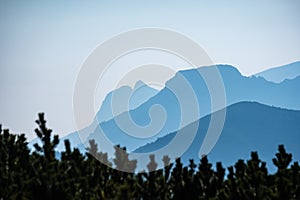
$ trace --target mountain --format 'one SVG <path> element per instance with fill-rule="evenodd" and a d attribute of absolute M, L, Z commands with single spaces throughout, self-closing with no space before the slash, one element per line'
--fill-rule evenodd
<path fill-rule="evenodd" d="M 221 160 L 225 167 L 226 166 L 233 165 L 237 159 L 249 159 L 251 151 L 258 151 L 261 159 L 267 162 L 268 168 L 274 171 L 275 169 L 271 161 L 275 154 L 279 144 L 284 144 L 288 152 L 293 152 L 293 160 L 300 161 L 299 140 L 300 142 L 300 111 L 289 110 L 265 105 L 254 102 L 240 102 L 227 107 L 226 112 L 226 118 L 223 130 L 216 144 L 212 150 L 208 155 L 209 160 L 214 163 Z M 199 161 L 199 151 L 209 125 L 212 113 L 185 127 L 181 131 L 185 134 L 190 134 L 191 127 L 195 126 L 195 124 L 200 124 L 194 140 L 181 157 L 183 163 L 187 164 L 190 158 Z M 152 152 L 161 148 L 168 144 L 175 136 L 177 132 L 175 132 L 158 139 L 154 142 L 141 147 L 135 150 L 136 153 L 141 153 Z M 218 114 L 219 111 L 212 114 Z"/>
<path fill-rule="evenodd" d="M 124 112 L 129 109 L 130 110 L 135 109 L 157 93 L 159 91 L 151 87 L 139 80 L 135 84 L 134 88 L 127 86 L 123 86 L 117 89 L 110 92 L 105 98 L 95 118 L 91 124 L 85 128 L 81 130 L 73 132 L 61 138 L 58 146 L 56 151 L 61 151 L 65 150 L 64 144 L 64 140 L 69 140 L 72 147 L 80 148 L 78 149 L 82 152 L 86 151 L 85 150 L 84 142 L 87 136 L 91 134 L 97 127 L 99 123 L 112 119 L 114 116 Z M 36 143 L 42 144 L 41 143 L 38 138 L 31 140 L 28 145 L 30 149 L 33 149 L 33 145 Z M 128 100 L 128 107 L 122 107 L 114 106 L 112 110 L 112 105 L 120 105 L 124 100 Z"/>
<path fill-rule="evenodd" d="M 97 116 L 98 121 L 101 122 L 107 121 L 124 112 L 130 110 L 134 109 L 141 105 L 141 104 L 145 102 L 151 97 L 155 95 L 155 94 L 159 92 L 154 88 L 150 87 L 140 80 L 135 83 L 134 89 L 128 86 L 123 86 L 117 89 L 110 92 L 105 98 L 96 116 Z M 120 105 L 124 105 L 124 100 L 128 100 L 128 102 L 125 102 L 127 106 L 122 106 Z"/>
<path fill-rule="evenodd" d="M 127 98 L 130 91 L 134 92 L 130 101 L 138 103 L 130 103 L 129 110 L 118 115 L 112 115 L 111 108 L 112 94 L 107 96 L 101 108 L 92 124 L 84 129 L 69 134 L 63 139 L 70 139 L 73 147 L 78 147 L 84 150 L 84 144 L 88 144 L 89 140 L 93 139 L 99 144 L 99 148 L 103 151 L 107 151 L 112 156 L 114 152 L 113 145 L 119 144 L 122 146 L 126 146 L 129 151 L 133 150 L 148 143 L 154 142 L 157 138 L 162 137 L 169 133 L 179 130 L 202 117 L 232 104 L 243 101 L 254 101 L 268 105 L 290 109 L 300 110 L 300 96 L 299 92 L 300 86 L 300 77 L 290 80 L 285 80 L 280 83 L 276 83 L 268 81 L 260 77 L 244 77 L 235 67 L 228 65 L 214 65 L 216 66 L 201 67 L 197 69 L 193 69 L 180 71 L 166 83 L 166 87 L 160 91 L 155 93 L 150 87 L 151 92 L 147 93 L 149 87 L 140 82 L 133 90 L 128 87 L 122 87 L 118 89 L 123 91 L 115 91 L 117 104 L 121 104 L 128 103 Z M 215 70 L 218 70 L 222 78 L 226 95 L 226 104 L 222 107 L 211 109 L 211 97 L 204 78 L 199 73 L 204 74 L 214 82 Z M 64 145 L 62 141 L 57 149 L 64 149 Z M 199 106 L 200 114 L 196 111 Z M 117 116 L 109 120 L 111 116 Z M 140 94 L 144 98 L 139 98 Z M 142 90 L 143 88 L 147 91 Z"/>
<path fill-rule="evenodd" d="M 269 69 L 256 74 L 254 75 L 257 77 L 262 77 L 269 81 L 276 82 L 274 83 L 279 83 L 287 79 L 293 79 L 300 75 L 300 61 L 292 63 L 286 65 L 274 68 Z"/>
<path fill-rule="evenodd" d="M 180 71 L 166 83 L 166 87 L 159 92 L 154 96 L 137 108 L 123 113 L 108 121 L 101 123 L 96 129 L 87 139 L 94 139 L 98 142 L 103 142 L 97 139 L 104 134 L 112 144 L 120 144 L 127 147 L 128 150 L 131 151 L 147 143 L 155 141 L 157 138 L 178 130 L 192 122 L 206 115 L 232 104 L 243 101 L 253 101 L 273 106 L 290 109 L 300 110 L 300 77 L 290 80 L 286 80 L 280 83 L 274 83 L 259 77 L 244 77 L 235 67 L 228 65 L 215 65 L 217 66 L 201 67 L 198 69 L 193 69 Z M 215 110 L 211 109 L 211 96 L 204 78 L 199 73 L 204 74 L 214 82 L 214 70 L 218 70 L 223 80 L 224 87 L 226 94 L 226 105 Z M 196 113 L 198 106 L 201 113 Z"/>

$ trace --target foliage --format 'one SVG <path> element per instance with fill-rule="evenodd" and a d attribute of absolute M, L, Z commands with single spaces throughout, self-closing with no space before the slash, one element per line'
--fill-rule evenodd
<path fill-rule="evenodd" d="M 153 171 L 158 167 L 154 155 L 149 156 L 148 172 L 136 173 L 122 172 L 116 169 L 126 169 L 127 171 L 134 172 L 137 164 L 136 160 L 130 160 L 125 148 L 115 146 L 115 158 L 112 164 L 108 159 L 107 154 L 100 152 L 95 141 L 91 140 L 87 155 L 82 155 L 78 149 L 72 148 L 68 140 L 64 141 L 65 145 L 65 151 L 61 153 L 60 159 L 55 158 L 55 148 L 60 143 L 58 135 L 51 136 L 52 131 L 46 127 L 46 122 L 43 114 L 39 114 L 39 119 L 35 122 L 39 125 L 35 131 L 43 145 L 34 144 L 35 150 L 30 154 L 24 134 L 18 135 L 11 134 L 8 130 L 2 130 L 0 125 L 0 199 L 146 199 L 266 199 L 300 199 L 300 168 L 298 162 L 292 163 L 292 155 L 286 152 L 284 146 L 280 145 L 273 162 L 277 169 L 276 174 L 269 174 L 265 163 L 260 160 L 256 152 L 251 152 L 251 159 L 247 161 L 238 160 L 234 166 L 229 166 L 226 172 L 221 163 L 216 163 L 215 169 L 206 156 L 202 157 L 198 166 L 191 159 L 189 166 L 183 166 L 179 158 L 172 164 L 167 156 L 163 157 L 164 169 Z M 110 167 L 114 165 L 115 169 Z"/>

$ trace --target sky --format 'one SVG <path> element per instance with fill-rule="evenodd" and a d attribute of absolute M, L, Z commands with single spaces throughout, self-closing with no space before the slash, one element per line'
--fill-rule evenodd
<path fill-rule="evenodd" d="M 76 78 L 84 61 L 97 46 L 117 34 L 135 29 L 147 27 L 154 27 L 173 30 L 185 35 L 197 42 L 215 63 L 231 64 L 238 68 L 241 73 L 248 76 L 266 69 L 286 64 L 300 60 L 300 2 L 296 0 L 229 1 L 174 1 L 117 1 L 113 0 L 107 1 L 102 0 L 98 1 L 36 1 L 8 1 L 0 0 L 0 115 L 0 124 L 15 133 L 25 133 L 29 140 L 35 137 L 34 129 L 36 126 L 34 122 L 39 112 L 45 112 L 49 127 L 61 136 L 68 134 L 76 129 L 74 122 L 72 106 L 72 97 Z M 175 65 L 180 69 L 187 68 L 185 64 L 177 59 L 169 59 L 169 65 Z M 126 59 L 122 62 L 130 65 L 130 60 Z M 100 107 L 102 99 L 97 100 Z"/>

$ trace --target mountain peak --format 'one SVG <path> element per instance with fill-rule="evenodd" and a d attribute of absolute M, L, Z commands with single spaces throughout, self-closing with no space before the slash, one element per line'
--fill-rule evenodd
<path fill-rule="evenodd" d="M 135 83 L 134 89 L 136 89 L 142 87 L 147 85 L 143 82 L 144 81 L 139 80 Z"/>
<path fill-rule="evenodd" d="M 217 67 L 217 69 L 222 76 L 225 75 L 234 75 L 241 76 L 241 74 L 239 70 L 235 67 L 231 65 L 227 64 L 215 64 L 217 65 L 203 66 L 196 68 L 198 69 L 192 68 L 194 69 L 181 70 L 177 72 L 185 75 L 190 75 L 188 74 L 195 73 L 197 71 L 201 73 L 201 71 L 206 72 L 210 71 L 211 70 L 215 70 Z"/>
<path fill-rule="evenodd" d="M 241 75 L 240 71 L 235 67 L 231 65 L 227 64 L 217 64 L 219 65 L 215 65 L 218 69 L 220 72 L 220 73 L 224 72 L 222 73 L 234 73 L 240 75 Z"/>

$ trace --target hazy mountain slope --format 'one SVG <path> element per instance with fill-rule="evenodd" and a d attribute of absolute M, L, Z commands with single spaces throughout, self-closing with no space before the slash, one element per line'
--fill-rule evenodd
<path fill-rule="evenodd" d="M 138 81 L 135 85 L 134 89 L 128 86 L 123 86 L 107 94 L 97 114 L 97 118 L 99 122 L 107 121 L 120 114 L 126 111 L 131 110 L 136 108 L 153 96 L 158 92 L 157 90 L 151 87 L 150 87 L 141 81 Z M 125 100 L 128 100 L 128 107 L 124 108 L 118 106 Z M 112 106 L 114 106 L 114 109 L 112 109 Z"/>
<path fill-rule="evenodd" d="M 110 141 L 114 144 L 120 144 L 126 146 L 130 151 L 142 145 L 153 141 L 157 138 L 179 129 L 182 118 L 181 111 L 182 102 L 189 102 L 191 97 L 184 93 L 189 84 L 192 87 L 197 99 L 200 110 L 200 115 L 196 116 L 189 116 L 182 127 L 212 112 L 211 107 L 210 96 L 204 80 L 196 69 L 179 71 L 175 76 L 166 83 L 166 87 L 158 93 L 136 109 L 126 112 L 107 122 L 101 123 L 101 129 L 99 128 L 90 136 L 90 140 L 100 133 L 99 130 L 103 131 Z M 223 79 L 226 96 L 227 106 L 242 101 L 254 101 L 269 105 L 285 108 L 294 109 L 300 109 L 300 81 L 300 77 L 290 80 L 283 81 L 279 84 L 267 81 L 262 78 L 242 76 L 236 68 L 228 65 L 217 65 L 219 66 L 203 67 L 198 70 L 209 73 L 217 67 Z M 164 126 L 156 135 L 143 139 L 136 137 L 132 137 L 126 133 L 134 132 L 136 125 L 143 127 L 149 125 L 151 120 L 164 121 L 164 112 L 167 117 Z M 165 111 L 163 112 L 149 112 L 153 106 L 161 105 Z M 197 108 L 188 105 L 185 109 L 185 112 L 191 112 Z M 119 126 L 120 122 L 124 124 L 127 131 Z M 139 131 L 140 136 L 144 136 L 145 132 Z"/>
<path fill-rule="evenodd" d="M 286 79 L 292 79 L 298 77 L 296 76 L 300 76 L 300 61 L 292 63 L 286 65 L 269 69 L 256 74 L 254 75 L 257 77 L 262 77 L 269 81 L 276 82 L 274 83 L 279 83 L 285 80 Z"/>
<path fill-rule="evenodd" d="M 209 154 L 209 158 L 212 162 L 221 161 L 226 166 L 233 164 L 238 158 L 249 159 L 249 152 L 254 151 L 258 151 L 262 159 L 268 162 L 270 168 L 273 168 L 271 161 L 276 151 L 279 144 L 284 144 L 288 151 L 292 152 L 295 160 L 300 160 L 299 142 L 300 140 L 300 111 L 288 110 L 269 106 L 253 102 L 242 102 L 231 105 L 227 109 L 227 114 L 224 127 L 220 137 L 217 143 L 213 149 Z M 192 144 L 182 156 L 183 162 L 188 164 L 188 160 L 192 158 L 199 161 L 199 150 L 208 127 L 211 115 L 208 115 L 193 123 L 199 123 L 199 128 L 196 136 Z M 164 146 L 172 140 L 176 133 L 175 132 L 158 139 L 153 143 L 141 147 L 135 150 L 135 152 L 151 152 Z M 189 128 L 192 124 L 182 129 L 189 135 Z"/>
<path fill-rule="evenodd" d="M 107 96 L 102 107 L 96 117 L 103 120 L 100 126 L 97 120 L 85 129 L 72 133 L 65 137 L 66 139 L 70 138 L 75 141 L 72 146 L 84 145 L 76 143 L 82 139 L 87 143 L 91 139 L 95 139 L 97 143 L 103 143 L 103 137 L 107 137 L 113 145 L 120 144 L 127 147 L 128 150 L 133 150 L 169 133 L 173 132 L 204 116 L 213 112 L 211 109 L 210 95 L 204 80 L 196 69 L 185 70 L 180 71 L 166 83 L 166 87 L 157 93 L 147 86 L 139 87 L 141 89 L 135 91 L 130 101 L 138 103 L 130 103 L 132 110 L 125 112 L 110 120 L 104 121 L 112 116 L 110 101 L 111 101 L 111 95 Z M 278 84 L 267 81 L 263 78 L 242 76 L 237 69 L 229 65 L 216 65 L 218 66 L 202 67 L 198 69 L 202 72 L 209 74 L 217 68 L 222 76 L 226 93 L 227 106 L 242 101 L 253 101 L 284 108 L 300 110 L 300 77 L 290 80 L 286 80 Z M 182 115 L 181 110 L 184 101 L 186 105 L 184 109 L 185 113 L 192 113 L 196 108 L 190 103 L 191 97 L 187 92 L 189 87 L 191 87 L 198 103 L 200 110 L 200 115 L 195 115 L 189 114 L 183 119 L 185 120 L 181 126 Z M 120 92 L 114 92 L 118 95 L 128 94 L 131 90 L 127 87 L 122 87 L 117 90 L 123 90 Z M 134 137 L 126 133 L 130 134 L 134 132 L 139 136 L 143 136 L 147 138 Z M 155 133 L 150 137 L 146 136 L 149 131 Z M 150 126 L 150 122 L 154 123 L 154 121 L 158 122 L 154 126 Z M 64 149 L 63 143 L 61 143 L 58 149 Z M 164 125 L 158 124 L 163 122 L 166 120 Z M 141 104 L 140 98 L 145 102 Z M 122 101 L 122 97 L 116 99 Z M 123 127 L 120 127 L 120 123 L 123 123 Z M 150 97 L 154 92 L 155 96 Z M 106 145 L 101 144 L 100 148 Z M 154 127 L 153 131 L 149 127 Z M 145 130 L 141 128 L 147 127 Z M 143 98 L 139 97 L 141 94 Z"/>
<path fill-rule="evenodd" d="M 125 97 L 130 97 L 128 102 L 129 110 L 135 109 L 136 108 L 153 96 L 159 91 L 151 87 L 150 87 L 141 81 L 138 81 L 133 88 L 127 86 L 123 86 L 115 90 L 110 92 L 106 97 L 101 106 L 92 124 L 81 130 L 73 132 L 63 137 L 61 137 L 60 142 L 57 148 L 58 151 L 62 151 L 65 149 L 64 144 L 64 140 L 68 139 L 70 142 L 72 147 L 78 148 L 82 151 L 86 150 L 82 141 L 86 139 L 87 136 L 94 132 L 98 125 L 100 123 L 113 118 L 115 113 L 117 115 L 125 111 L 124 109 L 120 108 L 116 108 L 113 113 L 112 107 L 113 95 L 115 95 L 114 102 L 117 106 L 119 103 L 119 101 L 124 101 Z M 33 149 L 33 145 L 38 142 L 40 144 L 38 137 L 29 142 L 30 149 Z"/>

